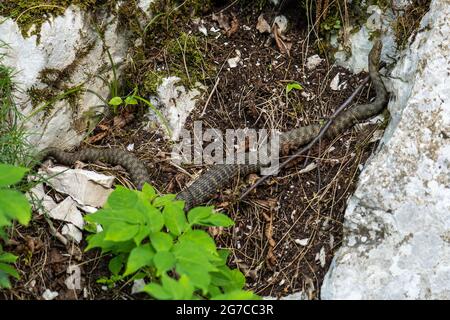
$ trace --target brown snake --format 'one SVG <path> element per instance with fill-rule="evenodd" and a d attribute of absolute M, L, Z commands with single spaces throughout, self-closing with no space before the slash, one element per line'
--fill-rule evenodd
<path fill-rule="evenodd" d="M 140 190 L 144 184 L 149 182 L 150 178 L 144 163 L 131 153 L 120 149 L 99 149 L 89 148 L 74 152 L 67 152 L 57 148 L 47 148 L 41 152 L 41 159 L 52 157 L 62 164 L 71 165 L 77 161 L 90 162 L 102 160 L 113 165 L 120 165 L 128 171 L 134 184 Z M 383 83 L 378 70 L 382 45 L 381 41 L 377 40 L 370 51 L 368 59 L 369 75 L 376 92 L 376 99 L 371 103 L 358 105 L 348 109 L 339 114 L 325 133 L 324 137 L 329 138 L 335 137 L 358 122 L 371 118 L 381 112 L 388 102 L 388 94 Z M 203 174 L 188 187 L 179 193 L 176 198 L 185 201 L 185 210 L 205 202 L 215 194 L 219 189 L 223 188 L 233 179 L 238 176 L 242 177 L 260 170 L 260 164 L 217 164 Z M 317 136 L 321 128 L 317 123 L 285 132 L 280 135 L 280 145 L 287 144 L 291 147 L 298 147 L 308 143 Z"/>

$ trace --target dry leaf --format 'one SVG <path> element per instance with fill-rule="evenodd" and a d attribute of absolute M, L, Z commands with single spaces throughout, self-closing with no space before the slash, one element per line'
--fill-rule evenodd
<path fill-rule="evenodd" d="M 233 17 L 231 23 L 231 27 L 226 31 L 226 35 L 229 37 L 233 34 L 237 32 L 239 28 L 239 22 L 236 16 L 236 15 L 233 14 Z"/>
<path fill-rule="evenodd" d="M 269 24 L 265 19 L 262 13 L 258 18 L 258 23 L 257 21 L 256 29 L 261 33 L 270 33 L 271 31 L 270 25 Z"/>
<path fill-rule="evenodd" d="M 291 42 L 285 37 L 281 34 L 280 29 L 277 24 L 274 24 L 272 28 L 272 33 L 273 33 L 276 44 L 282 54 L 286 53 L 290 56 L 290 50 L 292 46 L 292 42 Z"/>
<path fill-rule="evenodd" d="M 116 128 L 122 128 L 126 125 L 126 121 L 124 117 L 120 116 L 115 116 L 113 120 L 113 126 Z"/>

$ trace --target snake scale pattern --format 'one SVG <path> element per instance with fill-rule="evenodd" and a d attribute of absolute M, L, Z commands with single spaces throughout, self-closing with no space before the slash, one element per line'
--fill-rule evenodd
<path fill-rule="evenodd" d="M 120 165 L 126 169 L 137 188 L 141 189 L 145 182 L 149 182 L 150 178 L 144 163 L 131 153 L 120 149 L 101 149 L 89 148 L 74 152 L 67 152 L 57 148 L 46 148 L 41 153 L 41 159 L 52 157 L 59 163 L 70 166 L 77 161 L 90 162 L 102 160 L 112 165 Z M 369 54 L 368 61 L 369 75 L 376 93 L 376 97 L 374 101 L 368 104 L 357 105 L 342 112 L 333 122 L 325 134 L 326 139 L 335 137 L 358 122 L 371 118 L 381 112 L 388 102 L 388 94 L 378 71 L 382 44 L 380 40 L 376 40 Z M 260 164 L 216 164 L 202 175 L 189 186 L 179 193 L 176 198 L 185 201 L 185 210 L 206 202 L 219 190 L 225 187 L 231 181 L 238 176 L 242 177 L 260 171 Z M 307 144 L 317 136 L 321 128 L 317 123 L 285 132 L 280 135 L 280 145 L 288 144 L 292 148 Z"/>

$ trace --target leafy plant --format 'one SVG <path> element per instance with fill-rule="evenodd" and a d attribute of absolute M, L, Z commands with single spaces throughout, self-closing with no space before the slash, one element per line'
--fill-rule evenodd
<path fill-rule="evenodd" d="M 296 82 L 297 81 L 293 81 L 291 82 L 290 82 L 286 85 L 285 90 L 286 104 L 289 104 L 289 93 L 293 90 L 303 90 L 303 88 L 300 83 Z"/>
<path fill-rule="evenodd" d="M 337 30 L 341 29 L 341 21 L 339 17 L 337 16 L 328 16 L 320 25 L 321 29 L 325 31 Z"/>
<path fill-rule="evenodd" d="M 114 114 L 116 114 L 119 106 L 137 105 L 138 101 L 142 102 L 150 108 L 156 115 L 164 127 L 167 131 L 170 136 L 172 133 L 168 123 L 166 119 L 162 114 L 151 102 L 144 98 L 143 98 L 137 94 L 137 88 L 132 93 L 123 98 L 119 96 L 113 96 L 108 103 L 113 109 Z"/>
<path fill-rule="evenodd" d="M 120 186 L 110 195 L 104 208 L 85 217 L 86 222 L 99 224 L 104 228 L 101 232 L 88 236 L 88 250 L 96 247 L 101 249 L 103 253 L 111 253 L 113 257 L 108 264 L 113 276 L 109 279 L 102 279 L 103 283 L 113 283 L 126 277 L 143 278 L 149 281 L 142 290 L 157 299 L 207 299 L 211 298 L 226 299 L 246 299 L 257 298 L 252 292 L 243 290 L 245 278 L 239 270 L 229 268 L 226 264 L 229 252 L 225 250 L 218 250 L 214 241 L 208 233 L 197 227 L 208 226 L 229 227 L 235 223 L 225 215 L 214 212 L 213 207 L 197 207 L 184 214 L 184 201 L 176 200 L 173 194 L 158 196 L 154 188 L 145 183 L 142 191 L 130 190 Z"/>
<path fill-rule="evenodd" d="M 31 216 L 31 207 L 24 195 L 18 191 L 9 187 L 20 181 L 28 170 L 28 169 L 5 164 L 0 164 L 0 238 L 7 239 L 6 228 L 11 226 L 13 221 L 16 220 L 23 225 L 27 225 L 29 223 Z M 2 247 L 0 245 L 0 288 L 10 288 L 11 286 L 9 279 L 9 275 L 18 279 L 19 275 L 12 265 L 16 261 L 17 257 L 10 253 L 4 252 Z"/>
<path fill-rule="evenodd" d="M 293 90 L 302 90 L 303 88 L 298 82 L 294 81 L 289 83 L 286 85 L 286 95 L 287 95 Z"/>

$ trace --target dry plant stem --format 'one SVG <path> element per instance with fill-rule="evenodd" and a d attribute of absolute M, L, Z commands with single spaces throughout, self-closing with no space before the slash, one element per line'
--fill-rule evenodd
<path fill-rule="evenodd" d="M 359 86 L 355 90 L 345 101 L 332 115 L 321 129 L 318 135 L 309 143 L 304 147 L 298 151 L 287 158 L 284 162 L 280 164 L 279 169 L 280 170 L 287 166 L 288 164 L 296 158 L 302 155 L 318 142 L 322 138 L 337 116 L 353 101 L 357 94 L 361 91 L 365 84 L 369 81 L 370 77 L 368 75 Z M 241 201 L 253 190 L 265 181 L 271 176 L 269 175 L 265 175 L 257 180 L 255 184 L 250 187 L 240 196 L 239 201 Z"/>
<path fill-rule="evenodd" d="M 203 109 L 200 115 L 200 117 L 203 117 L 205 115 L 208 104 L 209 106 L 210 99 L 211 101 L 212 96 L 216 90 L 220 80 L 220 77 L 217 77 L 217 79 L 213 88 L 210 93 Z"/>

